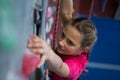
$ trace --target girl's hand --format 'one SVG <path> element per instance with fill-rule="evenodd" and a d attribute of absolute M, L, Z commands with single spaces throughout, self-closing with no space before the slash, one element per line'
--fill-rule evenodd
<path fill-rule="evenodd" d="M 36 35 L 32 35 L 30 39 L 28 41 L 27 47 L 29 48 L 31 52 L 37 55 L 41 55 L 40 65 L 39 63 L 38 67 L 41 67 L 44 63 L 48 57 L 49 52 L 48 54 L 49 51 L 49 47 L 44 40 L 43 40 L 37 36 Z"/>
<path fill-rule="evenodd" d="M 46 61 L 46 65 L 48 69 L 54 72 L 60 76 L 63 77 L 68 77 L 69 75 L 69 69 L 67 64 L 63 62 L 61 58 L 47 45 L 45 41 L 38 37 L 34 35 L 28 40 L 28 44 L 27 45 L 30 50 L 35 54 L 37 55 L 41 55 L 40 63 L 39 63 L 37 67 L 38 67 L 38 68 L 42 66 L 40 65 L 43 65 Z"/>

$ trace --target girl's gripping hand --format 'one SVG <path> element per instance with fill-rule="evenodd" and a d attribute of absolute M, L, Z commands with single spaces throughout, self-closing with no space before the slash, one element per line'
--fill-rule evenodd
<path fill-rule="evenodd" d="M 36 35 L 32 35 L 29 39 L 27 44 L 28 50 L 29 48 L 31 52 L 37 55 L 41 55 L 41 59 L 39 64 L 38 67 L 41 67 L 47 59 L 49 56 L 48 54 L 50 53 L 48 53 L 50 48 L 49 47 L 44 40 L 43 40 L 37 36 Z"/>

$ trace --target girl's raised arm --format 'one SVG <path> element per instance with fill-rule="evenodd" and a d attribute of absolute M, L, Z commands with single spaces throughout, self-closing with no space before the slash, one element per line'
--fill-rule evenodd
<path fill-rule="evenodd" d="M 71 20 L 73 12 L 73 0 L 60 0 L 60 16 L 63 23 L 63 24 Z"/>

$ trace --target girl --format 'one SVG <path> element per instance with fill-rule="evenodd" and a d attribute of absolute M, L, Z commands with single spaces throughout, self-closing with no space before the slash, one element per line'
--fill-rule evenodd
<path fill-rule="evenodd" d="M 96 41 L 96 30 L 94 26 L 89 19 L 85 18 L 72 18 L 73 8 L 73 1 L 71 0 L 61 0 L 60 14 L 63 26 L 64 26 L 63 30 L 60 35 L 58 40 L 58 44 L 57 48 L 53 51 L 50 47 L 50 46 L 47 45 L 45 41 L 44 41 L 40 38 L 34 35 L 28 40 L 28 44 L 27 45 L 30 50 L 37 55 L 42 55 L 40 62 L 41 63 L 37 66 L 40 67 L 41 67 L 42 64 L 45 63 L 48 69 L 52 72 L 51 76 L 50 76 L 52 80 L 77 80 L 82 72 L 85 68 L 88 63 L 88 59 L 90 52 L 91 47 L 93 46 Z"/>

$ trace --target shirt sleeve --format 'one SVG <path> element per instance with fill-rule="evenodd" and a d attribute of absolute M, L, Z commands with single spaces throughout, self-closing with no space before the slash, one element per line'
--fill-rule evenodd
<path fill-rule="evenodd" d="M 64 62 L 68 65 L 70 72 L 69 76 L 67 77 L 71 79 L 72 78 L 76 78 L 76 80 L 77 80 L 77 79 L 85 68 L 87 64 L 88 63 L 86 59 L 81 59 L 83 60 L 79 59 L 74 58 L 74 59 L 65 60 Z"/>

